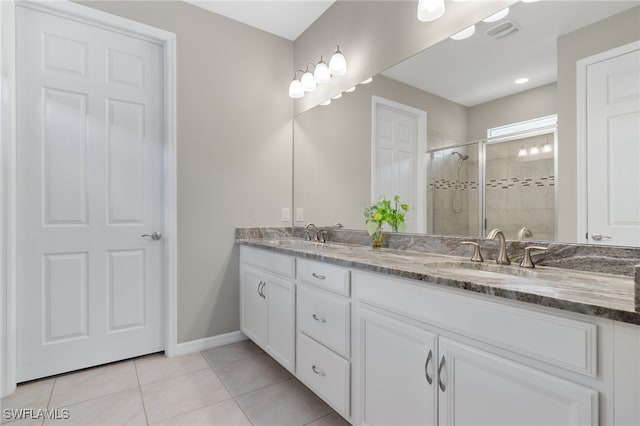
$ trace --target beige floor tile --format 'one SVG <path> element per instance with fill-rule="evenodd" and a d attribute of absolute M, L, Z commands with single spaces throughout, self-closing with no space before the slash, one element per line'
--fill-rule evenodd
<path fill-rule="evenodd" d="M 215 367 L 215 372 L 234 396 L 240 395 L 266 386 L 286 380 L 292 377 L 290 373 L 269 356 L 265 354 L 260 356 L 227 363 Z"/>
<path fill-rule="evenodd" d="M 203 355 L 213 367 L 229 362 L 236 361 L 264 354 L 262 350 L 250 340 L 245 340 L 240 342 L 239 342 L 211 349 L 202 352 Z"/>
<path fill-rule="evenodd" d="M 55 384 L 49 408 L 58 408 L 67 406 L 76 403 L 137 387 L 138 383 L 133 361 L 127 361 L 116 363 L 68 374 L 57 378 Z"/>
<path fill-rule="evenodd" d="M 51 378 L 32 382 L 18 386 L 15 392 L 1 400 L 1 405 L 2 409 L 43 409 L 47 407 L 55 379 Z M 6 414 L 3 410 L 1 423 L 9 422 L 12 417 L 11 413 L 8 420 Z"/>
<path fill-rule="evenodd" d="M 302 425 L 331 413 L 332 409 L 316 396 L 307 388 L 295 379 L 279 383 L 248 393 L 236 398 L 237 402 L 253 424 L 257 426 L 263 425 L 274 426 Z"/>
<path fill-rule="evenodd" d="M 45 420 L 44 425 L 87 426 L 146 426 L 146 421 L 140 390 L 136 388 L 67 406 L 69 418 L 67 419 Z"/>
<path fill-rule="evenodd" d="M 149 423 L 157 422 L 186 413 L 195 409 L 201 408 L 230 398 L 230 395 L 222 383 L 211 369 L 207 369 L 194 372 L 185 375 L 142 386 L 142 394 Z"/>
<path fill-rule="evenodd" d="M 343 417 L 338 414 L 334 412 L 334 413 L 311 422 L 305 426 L 351 426 Z"/>
<path fill-rule="evenodd" d="M 139 380 L 141 385 L 147 384 L 201 370 L 209 367 L 208 363 L 199 352 L 189 354 L 177 357 L 169 358 L 161 354 L 152 355 L 135 360 L 136 368 Z"/>
<path fill-rule="evenodd" d="M 250 422 L 234 400 L 230 399 L 207 407 L 192 411 L 183 415 L 171 418 L 153 425 L 155 426 L 201 426 L 205 425 L 228 426 L 251 426 Z"/>

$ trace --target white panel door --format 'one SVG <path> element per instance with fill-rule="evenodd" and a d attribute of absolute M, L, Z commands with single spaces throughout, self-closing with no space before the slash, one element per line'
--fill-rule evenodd
<path fill-rule="evenodd" d="M 163 176 L 163 134 L 162 51 L 159 45 L 75 21 L 19 6 L 17 10 L 17 114 L 18 296 L 17 379 L 23 381 L 158 351 L 164 348 L 163 241 L 140 236 L 163 231 L 164 223 Z"/>
<path fill-rule="evenodd" d="M 241 329 L 244 334 L 260 346 L 265 346 L 267 343 L 268 331 L 267 324 L 267 306 L 265 288 L 267 284 L 260 273 L 248 268 L 242 268 L 240 273 L 241 321 Z"/>
<path fill-rule="evenodd" d="M 443 337 L 439 337 L 438 346 L 440 357 L 438 365 L 439 409 L 439 425 L 510 426 L 528 425 L 569 426 L 585 426 L 598 424 L 598 392 L 545 373 L 533 369 Z"/>
<path fill-rule="evenodd" d="M 436 335 L 416 327 L 376 313 L 360 308 L 358 312 L 359 322 L 359 351 L 358 390 L 357 394 L 359 399 L 356 423 L 367 425 L 423 425 L 437 425 L 437 368 Z"/>
<path fill-rule="evenodd" d="M 402 202 L 409 204 L 412 208 L 405 216 L 407 232 L 420 232 L 416 217 L 416 211 L 418 200 L 418 119 L 415 115 L 378 103 L 376 107 L 375 140 L 375 160 L 372 187 L 372 202 L 376 202 L 380 196 L 384 196 L 388 199 L 393 199 L 394 195 L 399 195 Z"/>
<path fill-rule="evenodd" d="M 588 208 L 588 242 L 598 244 L 640 246 L 640 49 L 629 53 L 587 66 L 587 168 Z"/>
<path fill-rule="evenodd" d="M 295 286 L 292 282 L 271 278 L 266 278 L 267 283 L 263 291 L 267 304 L 267 333 L 268 337 L 267 348 L 267 352 L 291 372 L 295 372 Z"/>

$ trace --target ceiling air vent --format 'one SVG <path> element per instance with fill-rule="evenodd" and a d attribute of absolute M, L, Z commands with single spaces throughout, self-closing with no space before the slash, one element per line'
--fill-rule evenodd
<path fill-rule="evenodd" d="M 487 35 L 495 39 L 499 39 L 520 31 L 519 25 L 514 22 L 509 20 L 496 25 L 485 32 Z"/>

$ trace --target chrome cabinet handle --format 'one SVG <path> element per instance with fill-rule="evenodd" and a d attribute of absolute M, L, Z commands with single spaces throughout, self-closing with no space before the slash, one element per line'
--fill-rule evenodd
<path fill-rule="evenodd" d="M 313 277 L 318 279 L 323 280 L 326 278 L 324 275 L 319 275 L 314 272 L 314 273 L 311 274 Z"/>
<path fill-rule="evenodd" d="M 314 320 L 320 323 L 326 323 L 327 321 L 326 319 L 318 317 L 316 314 L 313 314 L 312 317 Z"/>
<path fill-rule="evenodd" d="M 312 369 L 314 373 L 318 375 L 323 377 L 326 376 L 326 373 L 319 369 L 314 365 L 312 365 Z"/>
<path fill-rule="evenodd" d="M 263 283 L 262 279 L 258 284 L 257 289 L 257 291 L 260 297 L 262 297 L 261 288 L 261 287 Z"/>
<path fill-rule="evenodd" d="M 263 282 L 262 288 L 261 290 L 263 299 L 266 299 L 266 295 L 264 291 L 264 290 L 266 286 L 266 282 L 267 281 Z"/>
<path fill-rule="evenodd" d="M 591 236 L 594 241 L 600 241 L 604 239 L 612 239 L 612 237 L 610 236 L 602 235 L 599 233 L 595 233 L 591 235 Z"/>
<path fill-rule="evenodd" d="M 444 384 L 442 381 L 442 370 L 444 367 L 445 363 L 445 359 L 444 355 L 443 355 L 440 362 L 438 370 L 438 383 L 440 388 L 443 393 L 446 389 Z"/>
<path fill-rule="evenodd" d="M 261 280 L 259 284 L 258 285 L 258 293 L 261 298 L 266 299 L 266 297 L 263 291 L 265 286 L 266 286 L 266 282 L 265 282 Z"/>
<path fill-rule="evenodd" d="M 424 369 L 425 369 L 425 376 L 428 383 L 430 386 L 432 383 L 432 377 L 430 376 L 428 371 L 430 362 L 431 362 L 433 355 L 432 350 L 429 350 L 428 356 L 427 356 Z"/>
<path fill-rule="evenodd" d="M 158 232 L 154 232 L 151 234 L 142 234 L 141 237 L 148 237 L 155 241 L 157 241 L 161 239 L 162 238 L 162 234 Z"/>

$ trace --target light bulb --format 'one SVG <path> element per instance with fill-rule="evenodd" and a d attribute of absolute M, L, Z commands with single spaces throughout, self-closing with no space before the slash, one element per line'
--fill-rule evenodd
<path fill-rule="evenodd" d="M 515 84 L 523 84 L 528 82 L 529 80 L 529 78 L 523 77 L 524 78 L 519 78 L 514 81 Z"/>
<path fill-rule="evenodd" d="M 370 77 L 366 79 L 359 84 L 369 84 L 371 81 L 372 83 L 373 77 Z"/>
<path fill-rule="evenodd" d="M 327 99 L 327 100 L 322 102 L 322 103 L 319 104 L 322 106 L 326 106 L 331 104 L 331 99 Z"/>
<path fill-rule="evenodd" d="M 332 56 L 329 63 L 329 70 L 332 75 L 336 76 L 340 76 L 345 75 L 347 71 L 347 67 L 346 60 L 339 48 L 337 45 L 336 51 Z"/>
<path fill-rule="evenodd" d="M 457 33 L 450 37 L 451 39 L 456 40 L 461 40 L 465 39 L 469 37 L 475 33 L 475 25 L 471 25 L 471 26 Z"/>
<path fill-rule="evenodd" d="M 419 0 L 418 4 L 417 15 L 417 19 L 423 22 L 428 22 L 436 20 L 442 16 L 445 12 L 445 4 L 444 0 Z"/>
<path fill-rule="evenodd" d="M 531 155 L 535 155 L 539 154 L 540 150 L 539 150 L 538 146 L 532 146 L 529 151 L 530 156 Z"/>
<path fill-rule="evenodd" d="M 355 91 L 356 90 L 356 86 L 354 86 L 350 88 L 346 90 L 345 89 L 345 93 L 351 93 Z"/>
<path fill-rule="evenodd" d="M 309 71 L 307 70 L 302 76 L 301 81 L 301 85 L 305 92 L 311 92 L 315 90 L 316 90 L 316 83 L 313 74 Z"/>
<path fill-rule="evenodd" d="M 509 12 L 509 7 L 506 8 L 484 19 L 483 18 L 483 22 L 487 22 L 487 23 L 499 21 L 500 20 L 507 16 Z"/>
<path fill-rule="evenodd" d="M 531 3 L 536 2 L 539 0 L 520 0 L 524 3 Z"/>
<path fill-rule="evenodd" d="M 518 152 L 518 157 L 524 157 L 528 155 L 528 151 L 523 147 L 521 147 Z"/>
<path fill-rule="evenodd" d="M 552 152 L 552 148 L 550 144 L 548 143 L 547 143 L 543 145 L 542 152 L 544 153 L 548 153 Z"/>
<path fill-rule="evenodd" d="M 331 77 L 328 66 L 324 61 L 322 55 L 319 62 L 316 65 L 314 71 L 314 76 L 316 83 L 326 83 L 330 81 Z"/>
<path fill-rule="evenodd" d="M 304 90 L 300 81 L 294 78 L 291 82 L 289 88 L 289 96 L 294 99 L 298 98 L 302 98 L 304 95 Z"/>
<path fill-rule="evenodd" d="M 338 100 L 336 99 L 340 99 L 343 95 L 342 93 L 338 93 L 338 94 L 332 97 L 331 99 Z"/>

